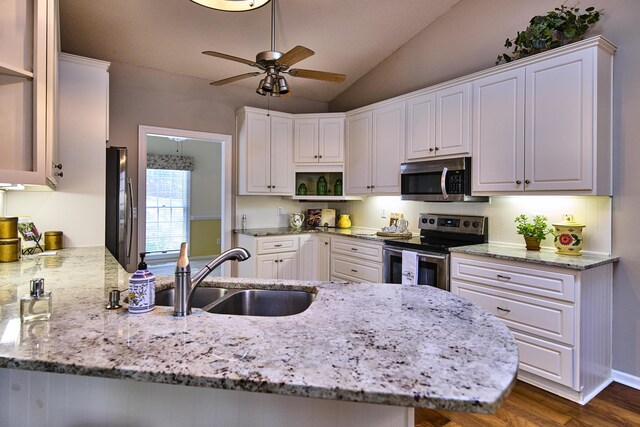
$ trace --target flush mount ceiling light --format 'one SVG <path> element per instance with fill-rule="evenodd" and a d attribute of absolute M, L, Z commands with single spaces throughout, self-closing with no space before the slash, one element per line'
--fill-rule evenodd
<path fill-rule="evenodd" d="M 259 69 L 261 71 L 250 72 L 209 83 L 214 86 L 219 86 L 263 74 L 256 91 L 259 95 L 280 96 L 291 92 L 283 73 L 295 77 L 341 83 L 345 81 L 347 75 L 322 71 L 299 69 L 290 69 L 290 66 L 313 55 L 314 51 L 302 46 L 296 46 L 284 54 L 275 50 L 275 6 L 276 0 L 272 0 L 271 19 L 271 50 L 258 53 L 254 61 L 214 51 L 204 51 L 203 54 L 224 59 L 242 63 Z"/>
<path fill-rule="evenodd" d="M 193 2 L 209 8 L 223 11 L 240 12 L 258 9 L 266 4 L 271 0 L 190 0 Z"/>

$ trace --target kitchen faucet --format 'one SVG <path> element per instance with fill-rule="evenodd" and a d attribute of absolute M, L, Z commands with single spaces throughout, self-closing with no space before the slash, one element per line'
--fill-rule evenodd
<path fill-rule="evenodd" d="M 239 247 L 230 249 L 224 252 L 209 262 L 199 271 L 192 277 L 189 262 L 187 256 L 187 242 L 181 244 L 180 254 L 176 265 L 175 278 L 174 316 L 182 317 L 191 314 L 191 307 L 195 289 L 199 286 L 204 279 L 220 265 L 229 260 L 243 261 L 251 257 L 250 253 L 246 249 Z"/>

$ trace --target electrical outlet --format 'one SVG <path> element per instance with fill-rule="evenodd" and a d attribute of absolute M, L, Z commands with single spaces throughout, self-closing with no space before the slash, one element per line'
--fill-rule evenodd
<path fill-rule="evenodd" d="M 386 209 L 383 208 L 381 211 L 381 218 L 386 218 L 387 216 Z"/>
<path fill-rule="evenodd" d="M 279 215 L 283 215 L 285 214 L 284 209 L 282 206 L 278 206 L 277 209 L 277 214 Z"/>
<path fill-rule="evenodd" d="M 216 239 L 216 244 L 219 245 L 221 244 L 221 239 L 219 238 Z"/>

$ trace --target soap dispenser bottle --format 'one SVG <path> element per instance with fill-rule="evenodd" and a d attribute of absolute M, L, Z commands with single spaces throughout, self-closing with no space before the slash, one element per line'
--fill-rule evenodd
<path fill-rule="evenodd" d="M 145 254 L 144 252 L 139 254 L 141 260 L 138 265 L 138 269 L 131 277 L 129 281 L 128 294 L 128 309 L 130 313 L 142 313 L 152 311 L 155 307 L 155 276 L 147 269 L 147 265 L 144 261 Z"/>

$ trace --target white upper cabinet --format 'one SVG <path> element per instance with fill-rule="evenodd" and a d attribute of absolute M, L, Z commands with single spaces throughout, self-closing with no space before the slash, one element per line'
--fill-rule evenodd
<path fill-rule="evenodd" d="M 471 127 L 470 122 L 471 100 L 471 83 L 463 83 L 437 91 L 424 93 L 406 100 L 407 118 L 406 161 L 424 160 L 437 156 L 460 156 L 469 155 L 471 151 Z"/>
<path fill-rule="evenodd" d="M 52 0 L 7 0 L 0 3 L 0 16 L 12 17 L 2 21 L 2 46 L 0 46 L 0 130 L 0 182 L 16 184 L 25 184 L 55 187 L 55 179 L 48 180 L 48 173 L 53 174 L 52 162 L 55 151 L 54 113 L 56 82 L 57 52 L 56 2 Z"/>
<path fill-rule="evenodd" d="M 294 163 L 344 163 L 344 115 L 341 114 L 334 117 L 327 117 L 325 113 L 324 117 L 309 117 L 306 114 L 304 118 L 295 118 L 294 123 Z"/>
<path fill-rule="evenodd" d="M 611 166 L 611 114 L 613 46 L 602 38 L 598 37 L 529 58 L 519 67 L 514 67 L 474 80 L 473 145 L 472 189 L 474 193 L 531 192 L 554 194 L 612 195 Z"/>
<path fill-rule="evenodd" d="M 347 133 L 346 194 L 350 195 L 367 194 L 400 194 L 400 166 L 404 157 L 405 125 L 405 106 L 404 101 L 396 101 L 391 103 L 380 105 L 373 109 L 347 116 Z"/>
<path fill-rule="evenodd" d="M 238 194 L 242 195 L 257 194 L 268 194 L 293 195 L 293 190 L 292 154 L 293 150 L 293 119 L 273 112 L 269 114 L 265 111 L 246 107 L 237 111 L 239 151 Z"/>

